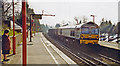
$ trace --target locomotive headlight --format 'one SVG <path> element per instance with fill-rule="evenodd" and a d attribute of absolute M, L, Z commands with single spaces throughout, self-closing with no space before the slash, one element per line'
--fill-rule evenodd
<path fill-rule="evenodd" d="M 99 36 L 97 36 L 97 39 L 99 39 Z"/>
<path fill-rule="evenodd" d="M 98 36 L 97 37 L 98 39 Z"/>
<path fill-rule="evenodd" d="M 82 34 L 80 38 L 83 39 L 83 35 Z"/>
<path fill-rule="evenodd" d="M 81 38 L 83 38 L 83 35 L 81 35 Z"/>

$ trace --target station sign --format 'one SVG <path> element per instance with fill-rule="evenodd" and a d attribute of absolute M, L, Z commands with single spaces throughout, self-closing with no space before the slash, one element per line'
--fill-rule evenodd
<path fill-rule="evenodd" d="M 32 14 L 32 18 L 35 19 L 42 19 L 42 14 Z"/>

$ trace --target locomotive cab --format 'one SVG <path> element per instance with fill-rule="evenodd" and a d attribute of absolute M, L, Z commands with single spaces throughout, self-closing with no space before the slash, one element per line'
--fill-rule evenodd
<path fill-rule="evenodd" d="M 80 39 L 80 44 L 98 44 L 99 38 L 99 26 L 96 24 L 92 22 L 89 22 L 81 26 Z"/>

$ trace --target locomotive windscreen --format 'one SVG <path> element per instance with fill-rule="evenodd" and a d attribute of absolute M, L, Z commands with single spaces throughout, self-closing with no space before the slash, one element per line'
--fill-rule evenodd
<path fill-rule="evenodd" d="M 89 34 L 89 28 L 88 27 L 84 27 L 83 29 L 82 27 L 81 33 L 84 34 Z"/>
<path fill-rule="evenodd" d="M 81 33 L 84 34 L 99 34 L 99 28 L 98 28 L 95 26 L 87 26 L 89 25 L 82 27 L 81 29 Z"/>
<path fill-rule="evenodd" d="M 90 31 L 91 34 L 99 34 L 99 29 L 97 28 L 92 27 Z"/>

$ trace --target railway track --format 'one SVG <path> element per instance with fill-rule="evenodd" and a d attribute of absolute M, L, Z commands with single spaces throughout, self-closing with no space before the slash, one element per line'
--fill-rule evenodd
<path fill-rule="evenodd" d="M 78 58 L 78 59 L 82 61 L 88 65 L 92 66 L 95 65 L 93 66 L 102 65 L 107 66 L 108 64 L 103 62 L 96 58 L 90 56 L 82 52 L 80 53 L 74 53 L 68 50 L 67 47 L 64 46 L 64 48 L 62 48 L 74 56 Z M 63 47 L 62 45 L 61 47 Z"/>
<path fill-rule="evenodd" d="M 78 48 L 74 49 L 72 45 L 72 48 L 69 46 L 65 44 L 63 43 L 65 42 L 60 42 L 58 38 L 58 40 L 56 39 L 54 38 L 56 37 L 50 37 L 46 36 L 48 39 L 49 40 L 56 46 L 60 48 L 59 49 L 63 51 L 64 52 L 66 52 L 64 53 L 69 55 L 67 56 L 72 55 L 72 57 L 73 57 L 77 59 L 73 61 L 77 62 L 76 63 L 80 64 L 79 61 L 83 62 L 81 63 L 83 64 L 91 66 L 95 66 L 100 65 L 109 66 L 109 64 L 107 64 L 107 63 L 103 61 L 98 58 L 95 57 L 88 54 L 83 51 L 79 50 L 79 51 L 75 49 L 79 49 Z M 101 54 L 100 54 L 97 56 L 102 57 L 110 61 L 115 63 L 120 64 L 120 62 L 113 59 L 109 58 L 108 57 Z M 72 59 L 73 59 L 74 58 L 72 58 Z"/>
<path fill-rule="evenodd" d="M 114 59 L 101 54 L 99 54 L 100 56 L 104 58 L 112 61 L 113 62 L 120 64 L 120 61 L 118 61 Z"/>

